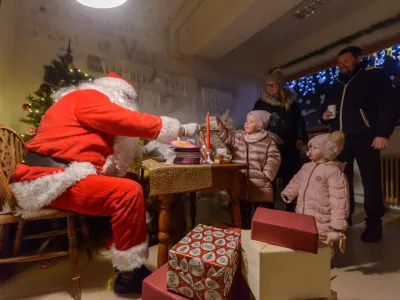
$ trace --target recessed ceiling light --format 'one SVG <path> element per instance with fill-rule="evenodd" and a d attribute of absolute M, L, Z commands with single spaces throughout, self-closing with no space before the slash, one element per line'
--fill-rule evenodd
<path fill-rule="evenodd" d="M 105 9 L 114 8 L 123 5 L 128 0 L 75 0 L 79 3 L 85 6 L 92 7 L 92 8 Z"/>
<path fill-rule="evenodd" d="M 330 0 L 307 0 L 309 1 L 304 1 L 300 4 L 296 10 L 294 15 L 299 19 L 302 19 L 310 17 L 312 15 L 319 9 L 326 4 L 330 2 Z"/>

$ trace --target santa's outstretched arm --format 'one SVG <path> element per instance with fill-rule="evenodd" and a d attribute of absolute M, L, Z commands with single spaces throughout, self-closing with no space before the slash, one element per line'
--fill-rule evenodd
<path fill-rule="evenodd" d="M 110 102 L 109 98 L 104 94 L 94 90 L 83 90 L 79 93 L 83 100 L 77 102 L 74 110 L 77 120 L 84 126 L 91 128 L 110 134 L 118 136 L 136 137 L 150 139 L 155 139 L 161 142 L 166 142 L 179 136 L 192 136 L 197 134 L 200 130 L 200 126 L 196 124 L 187 124 L 183 125 L 180 121 L 174 118 L 166 117 L 161 117 L 129 110 Z"/>

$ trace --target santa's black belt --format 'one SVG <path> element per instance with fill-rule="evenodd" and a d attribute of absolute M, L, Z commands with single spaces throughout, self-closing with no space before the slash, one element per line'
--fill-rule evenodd
<path fill-rule="evenodd" d="M 61 168 L 65 168 L 69 166 L 69 162 L 62 159 L 54 158 L 33 152 L 29 151 L 25 160 L 24 164 L 25 164 L 29 166 L 50 167 Z"/>

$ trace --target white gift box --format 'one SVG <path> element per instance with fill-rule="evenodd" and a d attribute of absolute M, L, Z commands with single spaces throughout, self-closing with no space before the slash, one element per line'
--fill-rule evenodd
<path fill-rule="evenodd" d="M 241 270 L 256 300 L 293 300 L 316 299 L 327 298 L 331 297 L 330 254 L 330 247 L 323 244 L 319 245 L 318 254 L 315 254 L 299 251 L 251 240 L 251 230 L 242 230 L 242 257 Z"/>

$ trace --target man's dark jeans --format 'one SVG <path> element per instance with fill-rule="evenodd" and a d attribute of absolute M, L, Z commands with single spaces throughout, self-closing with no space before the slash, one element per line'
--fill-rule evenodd
<path fill-rule="evenodd" d="M 384 209 L 381 182 L 380 151 L 374 150 L 371 146 L 375 137 L 371 135 L 346 135 L 344 148 L 338 159 L 339 161 L 346 162 L 345 173 L 349 182 L 350 194 L 350 210 L 351 216 L 354 212 L 354 187 L 353 183 L 354 175 L 354 160 L 356 160 L 359 167 L 363 185 L 364 187 L 364 207 L 368 222 L 379 222 L 384 213 Z"/>

